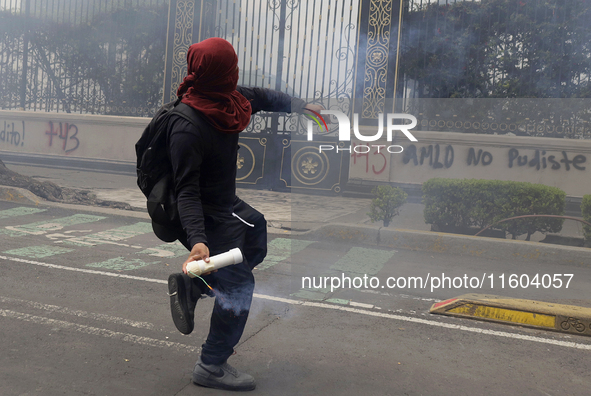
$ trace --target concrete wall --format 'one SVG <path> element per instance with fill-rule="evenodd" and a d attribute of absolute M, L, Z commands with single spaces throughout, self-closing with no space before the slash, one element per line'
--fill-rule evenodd
<path fill-rule="evenodd" d="M 0 111 L 0 151 L 7 151 L 17 153 L 29 153 L 56 156 L 114 160 L 135 162 L 135 155 L 134 146 L 150 119 L 146 118 L 86 115 L 59 113 L 12 111 Z"/>
<path fill-rule="evenodd" d="M 358 153 L 351 153 L 350 181 L 391 182 L 419 185 L 432 177 L 459 178 L 474 178 L 525 181 L 559 187 L 570 196 L 578 197 L 591 193 L 591 141 L 544 138 L 431 132 L 411 131 L 420 142 L 413 144 L 404 137 L 399 137 L 393 142 L 352 142 L 353 146 L 368 145 L 371 152 L 357 146 Z M 82 115 L 58 113 L 11 111 L 0 111 L 0 151 L 58 156 L 135 162 L 134 146 L 150 119 L 146 118 Z M 389 154 L 386 148 L 391 145 L 400 145 L 405 148 L 402 154 Z M 376 130 L 366 130 L 363 134 L 374 135 Z"/>
<path fill-rule="evenodd" d="M 431 132 L 424 132 L 413 130 L 412 134 L 418 139 L 418 143 L 412 143 L 402 135 L 392 142 L 367 142 L 353 141 L 353 146 L 366 145 L 372 150 L 368 153 L 352 153 L 350 165 L 350 181 L 392 182 L 410 184 L 420 184 L 431 178 L 437 177 L 450 178 L 469 178 L 523 181 L 543 184 L 560 188 L 566 192 L 568 196 L 579 197 L 586 194 L 591 194 L 591 141 L 497 135 L 489 135 Z M 389 145 L 399 145 L 405 148 L 402 154 L 391 154 L 386 151 Z M 375 135 L 375 130 L 368 130 L 364 135 Z M 364 152 L 368 148 L 356 147 L 357 151 Z M 383 145 L 387 147 L 379 148 L 371 145 Z M 393 147 L 389 151 L 399 151 Z"/>

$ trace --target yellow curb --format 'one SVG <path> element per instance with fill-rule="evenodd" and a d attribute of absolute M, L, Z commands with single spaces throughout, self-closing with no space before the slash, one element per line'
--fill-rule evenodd
<path fill-rule="evenodd" d="M 431 313 L 467 318 L 472 318 L 508 324 L 519 325 L 541 329 L 557 331 L 565 333 L 591 336 L 591 308 L 521 299 L 508 298 L 500 296 L 480 294 L 466 294 L 448 300 L 433 304 L 430 310 Z"/>

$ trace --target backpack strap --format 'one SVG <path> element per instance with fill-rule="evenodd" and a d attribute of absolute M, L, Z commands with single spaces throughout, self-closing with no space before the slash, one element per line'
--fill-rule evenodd
<path fill-rule="evenodd" d="M 180 221 L 173 184 L 172 175 L 168 174 L 161 178 L 154 186 L 147 200 L 147 206 L 148 212 L 152 220 L 152 225 L 155 233 L 162 241 L 171 242 L 179 238 L 180 235 L 184 235 Z M 174 108 L 166 115 L 169 117 L 176 114 L 188 121 L 197 128 L 202 128 L 208 125 L 200 112 L 181 102 L 180 96 L 174 103 Z M 166 145 L 168 148 L 168 141 L 169 137 L 167 133 L 166 138 Z M 167 148 L 166 152 L 168 159 L 170 154 Z"/>
<path fill-rule="evenodd" d="M 170 114 L 176 114 L 180 116 L 193 124 L 197 128 L 201 128 L 208 125 L 204 119 L 202 114 L 197 110 L 186 104 L 181 102 L 179 97 L 175 103 L 174 109 Z"/>

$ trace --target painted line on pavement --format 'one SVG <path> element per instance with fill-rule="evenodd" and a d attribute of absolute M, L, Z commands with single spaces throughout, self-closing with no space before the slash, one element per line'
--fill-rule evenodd
<path fill-rule="evenodd" d="M 268 252 L 263 262 L 256 267 L 257 270 L 265 270 L 272 267 L 295 254 L 301 251 L 314 242 L 310 241 L 282 238 L 276 238 L 268 243 Z"/>
<path fill-rule="evenodd" d="M 30 257 L 38 259 L 66 253 L 74 251 L 73 249 L 64 248 L 55 246 L 40 245 L 38 246 L 32 246 L 5 251 L 2 253 L 13 255 L 26 257 Z"/>
<path fill-rule="evenodd" d="M 350 301 L 349 300 L 349 305 L 361 308 L 373 309 L 375 306 L 372 304 L 361 303 Z"/>
<path fill-rule="evenodd" d="M 180 242 L 176 241 L 175 242 L 162 244 L 158 246 L 146 249 L 135 254 L 145 254 L 156 257 L 167 258 L 175 258 L 185 256 L 189 254 L 187 248 L 183 246 Z"/>
<path fill-rule="evenodd" d="M 384 292 L 380 292 L 375 290 L 371 290 L 351 289 L 358 292 L 371 294 L 387 296 L 406 299 L 410 299 L 431 302 L 438 302 L 442 301 L 440 299 L 432 298 L 426 298 L 413 296 L 402 294 L 396 294 Z"/>
<path fill-rule="evenodd" d="M 127 259 L 124 257 L 115 257 L 102 262 L 86 264 L 87 268 L 88 267 L 100 268 L 110 270 L 126 271 L 133 270 L 141 268 L 154 264 L 160 263 L 160 261 L 156 261 L 146 262 L 140 259 L 135 258 L 131 259 Z"/>
<path fill-rule="evenodd" d="M 152 232 L 152 227 L 151 223 L 145 222 L 139 222 L 134 224 L 98 232 L 97 233 L 73 238 L 63 241 L 64 244 L 79 246 L 94 246 L 104 244 L 112 244 L 120 246 L 141 249 L 141 246 L 136 246 L 127 244 L 120 242 L 134 237 Z"/>
<path fill-rule="evenodd" d="M 106 217 L 83 214 L 75 214 L 75 215 L 49 220 L 36 222 L 28 224 L 15 226 L 7 226 L 0 230 L 0 234 L 6 234 L 13 237 L 17 237 L 29 235 L 44 235 L 49 232 L 53 232 L 61 230 L 66 227 L 96 222 L 107 218 Z"/>
<path fill-rule="evenodd" d="M 377 317 L 397 320 L 439 327 L 464 331 L 481 334 L 498 336 L 547 344 L 591 351 L 591 344 L 582 344 L 574 342 L 570 342 L 512 333 L 471 327 L 440 322 L 417 318 L 402 316 L 393 314 L 370 311 L 347 307 L 307 301 L 301 301 L 263 295 L 257 295 L 255 292 L 255 297 L 286 303 L 293 305 L 331 309 Z"/>
<path fill-rule="evenodd" d="M 510 338 L 558 346 L 591 351 L 591 344 L 584 344 L 557 340 L 519 334 L 471 327 L 429 320 L 386 313 L 365 310 L 339 305 L 334 305 L 323 303 L 296 300 L 254 293 L 254 297 L 266 300 L 287 303 L 287 304 L 336 310 L 376 317 L 427 325 L 437 327 L 464 331 L 479 334 L 492 335 L 506 338 Z M 119 274 L 99 271 L 75 268 L 46 263 L 3 256 L 0 256 L 0 259 L 9 261 L 18 262 L 52 268 L 120 278 L 131 279 L 154 283 L 167 284 L 167 280 L 163 280 Z"/>
<path fill-rule="evenodd" d="M 87 318 L 99 321 L 104 321 L 138 328 L 142 328 L 150 330 L 154 329 L 154 325 L 152 323 L 136 321 L 126 319 L 103 314 L 93 313 L 85 311 L 72 309 L 64 307 L 13 298 L 0 296 L 0 302 L 20 305 L 24 305 L 50 312 L 55 312 L 83 318 Z"/>
<path fill-rule="evenodd" d="M 82 333 L 101 336 L 107 338 L 116 339 L 122 341 L 154 347 L 174 348 L 180 351 L 184 351 L 193 353 L 200 352 L 201 348 L 178 343 L 170 341 L 159 340 L 154 338 L 138 336 L 133 334 L 120 332 L 89 326 L 77 324 L 65 321 L 52 319 L 18 312 L 10 310 L 0 309 L 0 316 L 30 322 L 36 324 L 48 325 L 68 330 L 73 330 Z"/>
<path fill-rule="evenodd" d="M 343 276 L 352 277 L 356 275 L 376 275 L 393 256 L 398 251 L 372 248 L 351 247 L 343 257 L 330 266 L 330 271 L 341 271 Z M 355 306 L 358 304 L 348 300 L 331 298 L 325 299 L 329 293 L 332 295 L 332 288 L 312 287 L 314 288 L 302 288 L 291 295 L 303 299 L 319 301 L 325 301 L 338 304 Z M 374 306 L 369 304 L 356 306 L 365 308 L 374 308 Z M 332 274 L 325 272 L 324 275 L 331 276 Z"/>
<path fill-rule="evenodd" d="M 372 248 L 351 247 L 348 252 L 329 268 L 333 270 L 342 271 L 346 273 L 374 275 L 378 273 L 383 268 L 384 264 L 392 258 L 397 251 L 395 250 L 387 250 Z"/>
<path fill-rule="evenodd" d="M 65 266 L 41 262 L 30 260 L 11 257 L 3 256 L 0 255 L 0 259 L 10 261 L 34 265 L 50 268 L 57 269 L 66 270 L 85 273 L 99 275 L 109 276 L 119 278 L 138 280 L 147 282 L 158 283 L 167 285 L 167 281 L 165 280 L 154 279 L 122 274 L 79 268 Z"/>
<path fill-rule="evenodd" d="M 22 216 L 32 214 L 40 213 L 45 211 L 48 209 L 43 209 L 28 207 L 17 207 L 13 208 L 4 210 L 0 210 L 0 219 L 4 219 L 14 217 Z"/>

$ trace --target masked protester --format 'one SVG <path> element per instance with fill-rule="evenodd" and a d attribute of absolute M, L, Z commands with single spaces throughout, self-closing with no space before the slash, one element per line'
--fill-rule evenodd
<path fill-rule="evenodd" d="M 201 129 L 182 117 L 172 114 L 168 126 L 169 152 L 173 170 L 175 191 L 183 230 L 179 239 L 191 252 L 183 267 L 183 272 L 170 275 L 168 282 L 173 320 L 178 330 L 185 334 L 191 333 L 194 326 L 194 310 L 198 299 L 205 293 L 215 298 L 209 333 L 193 371 L 193 382 L 203 386 L 231 390 L 251 390 L 255 388 L 255 380 L 251 375 L 240 372 L 227 363 L 243 333 L 248 316 L 254 288 L 253 268 L 263 260 L 267 251 L 266 222 L 263 215 L 238 198 L 235 189 L 239 133 L 248 126 L 252 114 L 260 111 L 293 112 L 320 111 L 321 106 L 309 104 L 280 92 L 265 89 L 237 87 L 239 74 L 237 54 L 231 44 L 222 38 L 211 38 L 190 46 L 187 56 L 188 72 L 177 93 L 183 103 L 197 110 L 203 122 Z M 201 259 L 208 261 L 209 257 L 237 247 L 242 250 L 244 261 L 202 276 L 212 289 L 206 288 L 202 280 L 187 276 L 187 262 Z"/>

